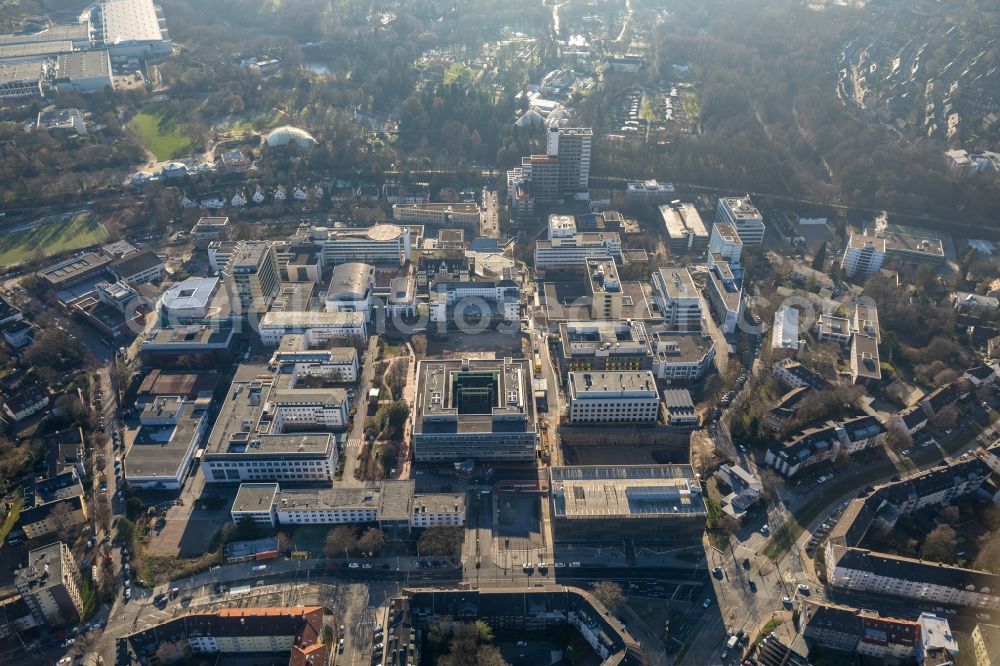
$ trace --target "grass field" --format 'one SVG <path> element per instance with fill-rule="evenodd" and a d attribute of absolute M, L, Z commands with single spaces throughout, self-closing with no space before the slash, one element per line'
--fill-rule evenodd
<path fill-rule="evenodd" d="M 73 217 L 59 216 L 55 221 L 41 220 L 42 224 L 33 228 L 0 235 L 0 265 L 9 266 L 18 264 L 39 254 L 47 256 L 96 244 L 107 240 L 108 234 L 96 216 L 88 212 L 76 213 Z"/>
<path fill-rule="evenodd" d="M 147 104 L 142 111 L 130 120 L 127 126 L 147 148 L 160 160 L 164 160 L 183 156 L 187 153 L 194 141 L 185 131 L 182 125 L 177 124 L 175 120 L 167 118 L 165 108 L 160 104 Z"/>

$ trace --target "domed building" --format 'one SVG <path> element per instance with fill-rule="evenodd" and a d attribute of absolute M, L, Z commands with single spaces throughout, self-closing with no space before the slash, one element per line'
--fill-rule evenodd
<path fill-rule="evenodd" d="M 273 130 L 266 136 L 265 141 L 269 147 L 274 147 L 283 146 L 293 142 L 297 144 L 301 149 L 306 150 L 317 144 L 316 139 L 305 130 L 291 126 L 283 126 Z"/>

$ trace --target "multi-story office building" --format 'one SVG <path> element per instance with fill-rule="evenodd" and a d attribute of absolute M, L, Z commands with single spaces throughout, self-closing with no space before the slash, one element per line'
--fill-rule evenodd
<path fill-rule="evenodd" d="M 547 132 L 547 156 L 558 157 L 559 189 L 560 194 L 573 194 L 587 191 L 589 186 L 589 178 L 593 132 L 591 128 L 550 127 Z"/>
<path fill-rule="evenodd" d="M 234 328 L 230 325 L 220 326 L 198 325 L 178 325 L 153 330 L 146 334 L 140 346 L 140 357 L 147 367 L 171 366 L 181 359 L 196 360 L 199 367 L 211 367 L 228 364 L 233 360 L 236 336 Z"/>
<path fill-rule="evenodd" d="M 881 268 L 885 260 L 886 252 L 886 242 L 884 238 L 852 233 L 845 248 L 841 265 L 847 277 L 865 277 L 873 274 Z"/>
<path fill-rule="evenodd" d="M 673 199 L 675 189 L 672 183 L 660 183 L 654 179 L 644 181 L 629 181 L 626 186 L 626 203 L 633 205 L 653 205 L 657 206 L 668 203 Z"/>
<path fill-rule="evenodd" d="M 632 320 L 618 321 L 574 321 L 564 322 L 559 325 L 559 366 L 562 374 L 577 371 L 632 371 L 649 370 L 652 366 L 652 352 L 645 324 Z"/>
<path fill-rule="evenodd" d="M 332 266 L 342 263 L 355 261 L 378 265 L 402 265 L 411 259 L 414 240 L 420 227 L 402 226 L 391 224 L 378 224 L 366 229 L 334 229 L 323 227 L 312 227 L 298 230 L 296 238 L 310 239 L 322 252 L 324 266 Z"/>
<path fill-rule="evenodd" d="M 743 243 L 736 229 L 732 224 L 725 222 L 716 222 L 713 226 L 710 234 L 708 252 L 720 256 L 734 267 L 739 267 L 743 247 Z"/>
<path fill-rule="evenodd" d="M 292 283 L 304 283 L 309 282 L 320 285 L 325 268 L 322 249 L 302 237 L 295 237 L 292 241 L 274 244 L 282 281 Z"/>
<path fill-rule="evenodd" d="M 209 216 L 207 217 L 201 217 L 192 229 L 190 234 L 193 239 L 196 248 L 207 248 L 210 242 L 217 241 L 228 240 L 230 236 L 230 232 L 232 228 L 229 223 L 229 218 L 224 216 L 218 217 Z"/>
<path fill-rule="evenodd" d="M 245 364 L 239 366 L 207 442 L 202 468 L 208 483 L 229 483 L 243 481 L 319 482 L 332 480 L 337 458 L 337 446 L 331 430 L 343 430 L 348 419 L 349 401 L 345 390 L 299 388 L 285 375 L 274 372 L 265 365 Z"/>
<path fill-rule="evenodd" d="M 552 238 L 537 241 L 534 256 L 535 269 L 558 268 L 581 268 L 586 258 L 621 258 L 621 238 L 617 232 L 576 232 L 573 236 Z"/>
<path fill-rule="evenodd" d="M 238 303 L 243 314 L 264 312 L 269 308 L 278 290 L 279 279 L 277 260 L 270 241 L 242 241 L 236 248 L 223 273 L 230 288 L 231 295 L 234 299 L 234 306 Z"/>
<path fill-rule="evenodd" d="M 144 406 L 140 416 L 140 426 L 124 459 L 124 475 L 131 488 L 180 490 L 189 471 L 195 451 L 201 442 L 206 429 L 207 419 L 203 410 L 181 397 L 159 396 Z"/>
<path fill-rule="evenodd" d="M 408 481 L 383 481 L 363 487 L 310 488 L 282 489 L 278 483 L 242 483 L 230 511 L 234 523 L 249 519 L 259 526 L 273 528 L 279 525 L 318 524 L 353 524 L 393 522 L 398 514 L 406 516 L 409 527 L 420 528 L 439 526 L 465 526 L 465 500 L 463 494 L 414 494 L 414 483 Z"/>
<path fill-rule="evenodd" d="M 394 204 L 392 211 L 394 220 L 403 223 L 439 227 L 459 227 L 474 230 L 478 233 L 481 223 L 482 211 L 477 203 L 424 203 L 422 204 Z"/>
<path fill-rule="evenodd" d="M 568 410 L 567 419 L 570 424 L 594 424 L 629 423 L 652 424 L 656 422 L 659 410 L 659 398 L 653 373 L 646 371 L 597 372 L 569 372 L 567 379 Z"/>
<path fill-rule="evenodd" d="M 653 354 L 653 363 L 652 370 L 655 376 L 668 382 L 697 380 L 704 376 L 712 366 L 716 351 L 712 337 L 699 331 L 693 332 L 674 331 L 663 328 L 648 328 Z"/>
<path fill-rule="evenodd" d="M 708 300 L 711 305 L 713 313 L 722 332 L 727 334 L 736 332 L 743 310 L 742 280 L 735 276 L 728 262 L 714 255 L 710 255 L 707 289 Z"/>
<path fill-rule="evenodd" d="M 327 344 L 334 340 L 364 340 L 367 336 L 367 324 L 365 314 L 360 312 L 329 312 L 308 310 L 306 311 L 272 311 L 265 314 L 260 322 L 258 330 L 261 342 L 265 346 L 277 346 L 285 335 L 293 334 L 304 335 L 310 347 Z"/>
<path fill-rule="evenodd" d="M 620 318 L 622 313 L 623 297 L 622 285 L 614 259 L 589 258 L 585 260 L 586 272 L 585 282 L 591 302 L 591 316 L 598 320 L 612 320 Z"/>
<path fill-rule="evenodd" d="M 364 314 L 366 319 L 370 319 L 374 286 L 374 269 L 372 265 L 356 262 L 347 262 L 334 267 L 327 290 L 325 304 L 327 312 L 356 312 Z"/>
<path fill-rule="evenodd" d="M 535 204 L 550 205 L 559 203 L 562 199 L 560 189 L 560 161 L 557 156 L 549 155 L 534 155 L 522 158 L 521 170 L 525 180 L 528 184 Z"/>
<path fill-rule="evenodd" d="M 468 359 L 419 361 L 413 419 L 414 456 L 417 461 L 443 462 L 472 460 L 529 461 L 534 459 L 537 436 L 530 364 L 527 360 L 506 358 L 502 360 Z"/>
<path fill-rule="evenodd" d="M 687 465 L 608 465 L 551 467 L 549 496 L 555 542 L 562 544 L 622 544 L 624 540 L 637 544 L 667 544 L 680 545 L 694 543 L 701 539 L 706 513 L 701 486 L 691 467 Z"/>
<path fill-rule="evenodd" d="M 507 188 L 509 213 L 512 220 L 525 220 L 534 217 L 534 197 L 531 191 L 531 184 L 526 177 L 523 166 L 507 171 Z"/>
<path fill-rule="evenodd" d="M 850 319 L 826 314 L 821 314 L 818 318 L 814 328 L 816 336 L 819 341 L 832 341 L 844 345 L 850 342 L 852 334 Z"/>
<path fill-rule="evenodd" d="M 702 254 L 708 248 L 709 240 L 709 234 L 698 212 L 693 204 L 675 201 L 668 204 L 660 205 L 659 210 L 666 232 L 668 248 L 675 254 L 683 254 L 689 252 L 696 254 Z"/>
<path fill-rule="evenodd" d="M 281 340 L 277 349 L 271 358 L 270 366 L 283 374 L 290 374 L 294 384 L 310 378 L 317 378 L 325 381 L 350 383 L 357 381 L 359 372 L 359 363 L 357 350 L 353 347 L 329 347 L 310 349 L 306 337 L 302 335 L 286 335 Z"/>
<path fill-rule="evenodd" d="M 468 312 L 474 312 L 499 315 L 504 321 L 512 321 L 518 318 L 520 310 L 520 290 L 516 282 L 510 279 L 488 280 L 474 279 L 470 280 L 437 280 L 430 286 L 430 322 L 444 322 L 457 315 L 463 316 Z"/>
<path fill-rule="evenodd" d="M 921 603 L 934 603 L 1000 610 L 1000 575 L 927 561 L 832 544 L 827 548 L 825 559 L 828 585 L 857 592 L 881 594 L 917 600 Z"/>
<path fill-rule="evenodd" d="M 55 627 L 74 624 L 81 618 L 83 607 L 78 585 L 79 573 L 71 551 L 64 543 L 58 541 L 48 545 L 31 550 L 28 555 L 27 565 L 18 570 L 15 575 L 15 587 L 22 596 L 37 623 Z"/>
<path fill-rule="evenodd" d="M 689 271 L 685 268 L 661 268 L 652 275 L 652 284 L 654 300 L 668 328 L 680 331 L 701 331 L 703 314 L 702 309 L 702 299 Z"/>
<path fill-rule="evenodd" d="M 765 225 L 759 211 L 753 205 L 748 195 L 741 197 L 728 197 L 720 198 L 716 210 L 716 222 L 727 223 L 734 227 L 743 245 L 749 246 L 762 244 L 765 231 Z"/>

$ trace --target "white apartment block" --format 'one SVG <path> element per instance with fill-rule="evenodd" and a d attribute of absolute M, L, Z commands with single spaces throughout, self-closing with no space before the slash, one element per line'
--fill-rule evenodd
<path fill-rule="evenodd" d="M 653 374 L 649 371 L 629 371 L 625 372 L 569 372 L 567 380 L 567 389 L 569 401 L 568 421 L 573 424 L 596 423 L 640 423 L 651 424 L 656 422 L 659 409 L 659 396 Z"/>
<path fill-rule="evenodd" d="M 359 370 L 358 352 L 354 347 L 338 347 L 318 349 L 309 349 L 304 335 L 289 335 L 283 337 L 269 364 L 280 372 L 291 374 L 294 384 L 308 378 L 319 378 L 326 381 L 352 383 L 357 381 Z"/>
<path fill-rule="evenodd" d="M 551 238 L 537 241 L 534 256 L 535 269 L 568 267 L 577 268 L 582 267 L 586 258 L 621 258 L 621 238 L 617 232 L 576 232 L 573 236 Z"/>
<path fill-rule="evenodd" d="M 653 334 L 652 349 L 653 353 L 652 370 L 656 378 L 673 382 L 680 382 L 701 379 L 712 366 L 716 351 L 712 337 L 699 332 L 690 333 L 660 332 Z"/>
<path fill-rule="evenodd" d="M 741 239 L 735 227 L 731 223 L 723 222 L 717 222 L 713 225 L 710 235 L 708 249 L 709 254 L 717 254 L 734 266 L 739 266 L 744 243 Z"/>
<path fill-rule="evenodd" d="M 349 400 L 344 389 L 279 389 L 272 394 L 273 408 L 272 415 L 274 427 L 284 432 L 311 428 L 325 430 L 341 429 L 346 426 L 348 420 Z"/>
<path fill-rule="evenodd" d="M 393 219 L 398 222 L 439 227 L 462 227 L 478 231 L 480 227 L 482 212 L 478 204 L 472 203 L 424 203 L 420 204 L 394 204 L 392 209 Z"/>
<path fill-rule="evenodd" d="M 753 205 L 748 195 L 741 197 L 730 197 L 720 198 L 716 210 L 716 222 L 727 223 L 733 226 L 744 246 L 761 245 L 765 232 L 765 226 L 761 214 Z"/>
<path fill-rule="evenodd" d="M 852 233 L 845 248 L 841 264 L 845 274 L 849 277 L 859 276 L 864 277 L 871 275 L 880 270 L 885 260 L 886 252 L 886 239 L 878 237 Z"/>
<path fill-rule="evenodd" d="M 359 312 L 328 312 L 312 310 L 308 311 L 274 311 L 266 313 L 261 320 L 258 329 L 262 345 L 276 347 L 285 335 L 294 334 L 304 335 L 310 346 L 317 346 L 328 343 L 332 340 L 359 339 L 367 338 L 366 314 Z"/>
<path fill-rule="evenodd" d="M 828 548 L 826 558 L 828 585 L 854 591 L 889 595 L 916 600 L 920 603 L 937 603 L 1000 610 L 1000 575 L 854 548 L 834 544 Z"/>
<path fill-rule="evenodd" d="M 459 495 L 429 494 L 429 495 L 415 495 L 409 524 L 411 528 L 444 527 L 461 527 L 465 525 L 465 506 L 464 497 Z"/>
<path fill-rule="evenodd" d="M 652 275 L 652 283 L 654 300 L 669 328 L 682 331 L 702 331 L 702 298 L 688 270 L 682 267 L 676 268 L 661 268 Z"/>
<path fill-rule="evenodd" d="M 411 259 L 413 241 L 410 228 L 392 224 L 378 224 L 366 229 L 334 229 L 322 227 L 313 227 L 298 233 L 311 239 L 314 244 L 322 250 L 324 266 L 333 266 L 347 262 L 362 262 L 377 265 L 402 265 Z"/>
<path fill-rule="evenodd" d="M 393 488 L 377 483 L 366 487 L 308 488 L 282 489 L 278 483 L 242 483 L 230 511 L 234 524 L 249 517 L 259 526 L 272 528 L 283 525 L 320 524 L 324 525 L 376 523 L 385 520 L 394 521 L 397 513 L 404 515 L 411 528 L 450 526 L 461 527 L 465 524 L 465 498 L 459 494 L 414 494 L 412 484 L 407 482 L 390 482 L 397 485 Z"/>

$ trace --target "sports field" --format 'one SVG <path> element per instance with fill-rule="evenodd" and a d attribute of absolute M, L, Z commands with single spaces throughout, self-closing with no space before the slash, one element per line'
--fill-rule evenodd
<path fill-rule="evenodd" d="M 166 110 L 163 104 L 146 104 L 141 112 L 132 118 L 127 125 L 128 129 L 160 160 L 166 160 L 183 156 L 187 154 L 193 142 L 192 137 L 187 133 L 182 125 L 177 123 L 174 119 L 166 117 Z"/>
<path fill-rule="evenodd" d="M 82 212 L 71 215 L 63 215 L 37 220 L 34 227 L 0 235 L 0 266 L 12 266 L 37 256 L 48 256 L 97 244 L 106 241 L 109 236 L 97 216 L 89 212 Z"/>

